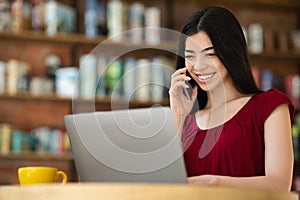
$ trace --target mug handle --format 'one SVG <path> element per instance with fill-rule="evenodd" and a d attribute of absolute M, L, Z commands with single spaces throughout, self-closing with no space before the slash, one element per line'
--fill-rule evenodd
<path fill-rule="evenodd" d="M 62 171 L 57 171 L 57 177 L 61 176 L 62 178 L 61 186 L 62 185 L 64 185 L 67 181 L 68 179 L 66 173 Z"/>

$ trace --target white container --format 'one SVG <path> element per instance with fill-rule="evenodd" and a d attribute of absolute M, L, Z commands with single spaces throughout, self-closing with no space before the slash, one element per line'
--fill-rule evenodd
<path fill-rule="evenodd" d="M 120 42 L 122 39 L 122 35 L 121 33 L 125 27 L 123 27 L 124 23 L 124 18 L 125 16 L 123 15 L 124 7 L 123 3 L 119 0 L 110 0 L 107 5 L 107 22 L 108 32 L 108 36 L 112 41 L 116 42 Z"/>
<path fill-rule="evenodd" d="M 145 28 L 146 26 L 145 33 L 145 40 L 147 44 L 152 45 L 159 45 L 161 41 L 161 35 L 160 31 L 161 29 L 161 13 L 159 8 L 157 7 L 150 7 L 145 9 Z"/>
<path fill-rule="evenodd" d="M 136 59 L 132 58 L 129 58 L 125 60 L 124 68 L 123 81 L 123 94 L 126 99 L 131 100 L 129 99 L 134 99 L 135 95 L 135 91 L 137 82 L 137 70 L 136 65 L 137 67 Z"/>
<path fill-rule="evenodd" d="M 143 28 L 142 30 L 143 24 L 144 6 L 143 4 L 136 2 L 131 5 L 129 9 L 129 22 L 128 20 L 130 31 L 130 35 L 129 35 L 131 43 L 137 44 L 142 43 L 143 39 Z"/>
<path fill-rule="evenodd" d="M 45 3 L 45 8 L 44 13 L 45 11 L 45 16 L 46 34 L 51 36 L 56 34 L 59 32 L 69 33 L 75 31 L 76 21 L 76 14 L 75 9 L 70 6 L 68 6 L 64 4 L 54 0 L 49 0 L 49 1 Z"/>
<path fill-rule="evenodd" d="M 57 33 L 58 25 L 57 8 L 57 2 L 54 0 L 49 0 L 45 5 L 45 16 L 46 34 L 49 35 L 55 35 Z"/>
<path fill-rule="evenodd" d="M 151 84 L 151 64 L 149 59 L 146 59 L 142 58 L 137 61 L 137 81 L 136 98 L 137 100 L 142 102 L 146 102 L 150 100 Z"/>
<path fill-rule="evenodd" d="M 96 37 L 98 34 L 97 26 L 97 22 L 98 14 L 97 15 L 98 0 L 86 0 L 85 3 L 84 23 L 85 25 L 85 35 L 90 38 Z"/>
<path fill-rule="evenodd" d="M 156 57 L 158 58 L 154 58 L 151 67 L 151 83 L 152 81 L 151 88 L 151 97 L 153 101 L 159 102 L 163 100 L 163 94 L 165 86 L 164 81 L 164 69 L 165 67 L 163 61 L 161 57 Z"/>
<path fill-rule="evenodd" d="M 85 54 L 80 57 L 80 63 L 79 74 L 80 82 L 79 80 L 80 88 L 80 97 L 84 99 L 91 99 L 95 98 L 96 94 L 97 80 L 97 58 L 95 55 L 89 54 Z"/>
<path fill-rule="evenodd" d="M 3 94 L 5 91 L 5 84 L 6 80 L 5 75 L 5 65 L 6 67 L 5 63 L 0 61 L 0 94 Z"/>
<path fill-rule="evenodd" d="M 248 37 L 249 41 L 248 45 L 249 49 L 250 52 L 256 54 L 262 53 L 264 48 L 263 28 L 262 25 L 261 25 L 257 23 L 252 23 L 254 24 L 250 24 L 248 28 Z"/>
<path fill-rule="evenodd" d="M 76 67 L 67 67 L 63 68 L 60 68 L 56 70 L 56 90 L 57 96 L 64 98 L 68 98 L 77 97 L 78 95 L 78 72 L 78 68 Z"/>

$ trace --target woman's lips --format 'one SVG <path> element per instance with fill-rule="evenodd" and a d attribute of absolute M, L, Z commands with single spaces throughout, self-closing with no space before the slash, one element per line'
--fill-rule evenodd
<path fill-rule="evenodd" d="M 217 72 L 213 72 L 213 73 L 197 74 L 195 75 L 197 76 L 199 81 L 204 83 L 210 81 L 216 73 Z"/>

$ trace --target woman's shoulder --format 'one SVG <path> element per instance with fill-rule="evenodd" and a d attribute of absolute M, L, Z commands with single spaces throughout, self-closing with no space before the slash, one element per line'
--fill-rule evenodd
<path fill-rule="evenodd" d="M 293 118 L 295 110 L 294 106 L 292 102 L 287 95 L 283 92 L 275 88 L 271 88 L 270 90 L 264 91 L 260 93 L 255 94 L 252 98 L 253 104 L 256 108 L 256 110 L 263 114 L 265 114 L 265 117 L 269 116 L 270 113 L 279 106 L 284 104 L 288 104 L 291 117 L 292 118 Z"/>
<path fill-rule="evenodd" d="M 280 96 L 286 98 L 288 98 L 286 94 L 283 92 L 275 88 L 272 88 L 270 89 L 257 94 L 257 96 L 267 96 L 265 97 L 274 96 L 278 96 L 276 97 Z"/>
<path fill-rule="evenodd" d="M 268 103 L 271 104 L 282 104 L 286 103 L 287 104 L 292 104 L 292 103 L 288 96 L 283 92 L 275 88 L 272 88 L 270 89 L 257 94 L 253 95 L 253 99 L 254 101 L 263 103 L 264 105 Z"/>

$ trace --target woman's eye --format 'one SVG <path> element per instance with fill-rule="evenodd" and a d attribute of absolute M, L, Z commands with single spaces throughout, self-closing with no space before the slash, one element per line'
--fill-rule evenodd
<path fill-rule="evenodd" d="M 214 53 L 207 53 L 206 56 L 210 56 L 208 57 L 212 56 L 216 56 L 216 54 Z"/>
<path fill-rule="evenodd" d="M 192 55 L 185 55 L 185 59 L 191 59 L 195 56 Z"/>

